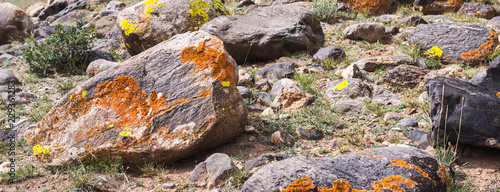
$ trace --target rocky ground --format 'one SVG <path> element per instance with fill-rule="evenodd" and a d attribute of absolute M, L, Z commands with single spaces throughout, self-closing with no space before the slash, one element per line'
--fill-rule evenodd
<path fill-rule="evenodd" d="M 9 31 L 0 29 L 0 91 L 4 100 L 1 104 L 0 165 L 2 191 L 283 191 L 294 183 L 308 189 L 322 186 L 337 192 L 342 189 L 389 190 L 395 186 L 411 191 L 500 191 L 499 113 L 495 109 L 500 103 L 500 64 L 497 32 L 500 27 L 500 3 L 496 1 L 478 1 L 457 5 L 455 0 L 444 4 L 431 1 L 382 1 L 369 11 L 349 0 L 345 4 L 332 0 L 308 2 L 282 1 L 224 1 L 225 8 L 216 8 L 194 17 L 189 17 L 192 7 L 200 6 L 176 0 L 144 1 L 57 0 L 63 8 L 55 8 L 57 3 L 36 3 L 20 12 L 15 8 L 0 3 L 0 19 L 14 17 L 23 23 L 18 32 L 23 38 L 4 40 Z M 79 19 L 86 21 L 85 27 L 100 35 L 91 50 L 96 54 L 85 75 L 54 74 L 43 78 L 30 72 L 28 63 L 24 57 L 27 37 L 33 35 L 37 41 L 51 36 L 55 23 L 69 26 Z M 22 89 L 15 98 L 16 166 L 16 184 L 8 184 L 9 148 L 7 144 L 8 100 L 7 81 L 11 76 L 19 80 L 15 87 Z M 60 152 L 54 156 L 34 155 L 35 144 Z M 123 98 L 141 94 L 140 100 L 103 103 L 108 98 Z M 144 105 L 160 108 L 144 114 L 139 112 Z M 168 102 L 154 103 L 153 90 Z M 131 126 L 135 131 L 109 129 L 120 125 Z M 116 93 L 107 95 L 96 90 L 104 87 Z M 221 1 L 209 1 L 212 7 L 220 6 Z M 75 161 L 65 161 L 74 153 L 78 155 Z M 69 138 L 82 138 L 71 145 Z M 215 54 L 195 56 L 202 51 Z M 205 15 L 209 21 L 202 25 Z M 105 130 L 95 129 L 104 126 Z"/>

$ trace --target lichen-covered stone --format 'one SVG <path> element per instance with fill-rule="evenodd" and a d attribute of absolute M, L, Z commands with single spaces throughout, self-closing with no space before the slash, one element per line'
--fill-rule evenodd
<path fill-rule="evenodd" d="M 415 0 L 414 3 L 414 10 L 422 11 L 424 15 L 436 15 L 441 14 L 445 12 L 457 12 L 461 7 L 464 3 L 464 0 L 449 0 L 445 1 L 431 0 Z"/>
<path fill-rule="evenodd" d="M 442 165 L 433 157 L 425 151 L 412 147 L 393 147 L 389 148 L 383 148 L 369 149 L 336 157 L 313 158 L 303 157 L 298 157 L 290 158 L 267 165 L 255 172 L 243 185 L 242 192 L 265 191 L 269 192 L 286 191 L 315 191 L 328 189 L 332 191 L 345 191 L 364 190 L 383 191 L 397 188 L 401 190 L 414 192 L 423 191 L 443 192 L 447 191 L 448 178 L 451 178 L 446 166 Z"/>
<path fill-rule="evenodd" d="M 500 79 L 500 57 L 497 57 L 486 71 L 486 74 L 481 75 L 471 82 L 458 78 L 442 77 L 440 76 L 429 80 L 425 83 L 429 96 L 430 116 L 432 120 L 433 137 L 443 138 L 444 130 L 446 126 L 446 136 L 449 142 L 456 143 L 459 136 L 459 143 L 462 143 L 477 146 L 482 146 L 500 149 L 500 131 L 499 127 L 500 117 L 500 113 L 496 110 L 500 108 L 500 91 L 499 87 Z"/>
<path fill-rule="evenodd" d="M 325 86 L 326 90 L 323 90 L 323 93 L 329 98 L 334 99 L 338 99 L 342 98 L 347 99 L 355 99 L 358 97 L 370 97 L 374 94 L 372 94 L 373 90 L 373 86 L 370 85 L 366 83 L 359 79 L 353 78 L 347 78 L 349 79 L 345 79 L 334 81 Z"/>
<path fill-rule="evenodd" d="M 424 77 L 428 72 L 428 70 L 425 70 L 415 66 L 405 65 L 401 65 L 387 72 L 383 75 L 383 79 L 385 83 L 387 83 L 393 86 L 409 87 L 412 88 L 419 84 L 424 78 Z"/>
<path fill-rule="evenodd" d="M 230 55 L 234 57 L 238 64 L 242 64 L 246 61 L 263 60 L 277 59 L 282 56 L 285 52 L 293 52 L 310 48 L 316 46 L 321 46 L 324 41 L 324 34 L 319 21 L 315 13 L 308 9 L 302 7 L 290 5 L 275 5 L 277 6 L 260 7 L 243 16 L 224 16 L 218 17 L 204 25 L 201 29 L 222 39 L 226 48 Z"/>
<path fill-rule="evenodd" d="M 458 14 L 464 14 L 470 16 L 474 16 L 487 19 L 490 19 L 496 16 L 497 16 L 497 12 L 496 8 L 492 5 L 487 5 L 475 3 L 473 3 L 465 2 L 461 7 L 458 12 Z"/>
<path fill-rule="evenodd" d="M 117 18 L 116 23 L 119 27 L 126 46 L 127 50 L 131 55 L 135 55 L 163 41 L 167 40 L 174 35 L 190 31 L 198 30 L 203 24 L 216 17 L 228 12 L 220 0 L 150 0 L 141 2 L 126 8 L 120 12 Z"/>
<path fill-rule="evenodd" d="M 460 23 L 453 22 L 449 23 L 444 23 L 422 24 L 417 26 L 409 35 L 409 42 L 414 46 L 420 45 L 423 54 L 425 52 L 435 46 L 442 50 L 442 55 L 438 58 L 445 63 L 464 62 L 474 64 L 476 64 L 482 61 L 493 53 L 499 42 L 497 33 L 491 29 L 478 24 L 468 23 Z"/>
<path fill-rule="evenodd" d="M 218 146 L 232 140 L 242 132 L 246 124 L 247 113 L 246 106 L 235 85 L 238 79 L 235 61 L 225 51 L 219 39 L 204 32 L 189 32 L 174 37 L 91 78 L 67 93 L 61 100 L 41 121 L 38 128 L 27 134 L 27 138 L 33 146 L 38 144 L 50 150 L 50 154 L 42 160 L 52 165 L 57 165 L 86 157 L 90 154 L 122 158 L 124 163 L 132 166 L 147 162 L 160 162 L 168 164 L 204 149 Z"/>
<path fill-rule="evenodd" d="M 389 12 L 389 11 L 393 2 L 393 0 L 341 0 L 341 2 L 344 2 L 352 9 L 357 12 L 361 12 L 373 14 L 381 14 Z"/>

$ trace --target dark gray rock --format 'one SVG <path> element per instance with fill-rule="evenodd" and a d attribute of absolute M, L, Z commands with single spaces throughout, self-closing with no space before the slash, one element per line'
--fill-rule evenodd
<path fill-rule="evenodd" d="M 86 52 L 85 58 L 84 56 L 83 60 L 88 66 L 91 62 L 101 59 L 109 61 L 114 61 L 114 60 L 113 56 L 109 53 L 104 51 L 98 50 L 93 50 Z"/>
<path fill-rule="evenodd" d="M 460 132 L 459 143 L 469 144 L 476 146 L 484 146 L 494 148 L 500 148 L 500 131 L 499 127 L 500 117 L 500 113 L 496 110 L 500 108 L 500 91 L 498 88 L 500 81 L 500 57 L 497 57 L 486 71 L 486 75 L 481 79 L 477 78 L 474 84 L 468 81 L 456 78 L 442 77 L 438 77 L 429 80 L 425 83 L 429 96 L 430 116 L 432 120 L 433 137 L 443 138 L 441 134 L 444 134 L 445 124 L 447 128 L 446 133 L 449 141 L 453 143 L 457 142 L 458 133 Z M 446 109 L 448 112 L 446 116 Z M 437 135 L 438 131 L 440 135 Z"/>
<path fill-rule="evenodd" d="M 442 55 L 438 58 L 445 63 L 464 62 L 474 64 L 476 64 L 482 61 L 490 55 L 491 55 L 498 44 L 498 36 L 496 32 L 491 29 L 478 24 L 468 23 L 444 23 L 439 22 L 431 24 L 423 24 L 419 25 L 408 35 L 410 43 L 414 45 L 419 44 L 423 53 L 435 46 L 443 51 Z"/>
<path fill-rule="evenodd" d="M 274 162 L 283 160 L 289 158 L 289 156 L 285 154 L 270 153 L 266 153 L 258 156 L 245 162 L 244 171 L 245 173 L 250 174 L 248 173 L 253 173 L 257 170 L 263 166 Z"/>
<path fill-rule="evenodd" d="M 360 70 L 371 72 L 375 71 L 377 69 L 384 67 L 389 70 L 400 65 L 406 64 L 407 65 L 415 65 L 415 61 L 412 57 L 408 55 L 402 54 L 403 55 L 386 56 L 382 56 L 372 57 L 364 59 L 359 60 L 353 63 L 354 64 L 358 66 Z"/>
<path fill-rule="evenodd" d="M 13 82 L 15 84 L 21 84 L 21 83 L 18 79 L 11 71 L 3 69 L 0 69 L 0 85 L 7 85 L 10 83 L 8 82 Z"/>
<path fill-rule="evenodd" d="M 253 95 L 250 89 L 247 88 L 242 86 L 237 86 L 237 88 L 240 94 L 243 98 L 249 99 L 253 98 Z"/>
<path fill-rule="evenodd" d="M 487 70 L 480 70 L 473 78 L 469 80 L 472 84 L 479 85 L 484 78 L 486 77 L 487 73 L 486 74 Z"/>
<path fill-rule="evenodd" d="M 221 153 L 214 153 L 203 162 L 197 165 L 190 175 L 188 179 L 189 183 L 199 186 L 205 186 L 211 187 L 217 184 L 217 182 L 226 178 L 230 175 L 237 170 L 237 168 L 229 156 L 225 154 Z"/>
<path fill-rule="evenodd" d="M 293 76 L 295 72 L 295 67 L 290 63 L 278 63 L 276 64 L 270 65 L 262 68 L 257 71 L 255 75 L 255 80 L 258 81 L 262 79 L 266 79 L 270 81 L 273 81 Z"/>
<path fill-rule="evenodd" d="M 330 46 L 328 47 L 320 48 L 313 56 L 313 62 L 319 62 L 328 59 L 335 59 L 333 60 L 339 59 L 345 56 L 345 52 L 340 48 L 335 46 Z"/>
<path fill-rule="evenodd" d="M 120 44 L 120 43 L 118 40 L 114 39 L 97 39 L 93 44 L 91 50 L 99 50 L 107 52 L 115 48 L 118 48 Z"/>
<path fill-rule="evenodd" d="M 15 130 L 0 130 L 0 141 L 1 141 L 7 144 L 11 144 L 11 143 L 15 145 L 15 142 L 11 142 L 14 141 L 16 141 L 15 140 L 19 134 L 19 132 Z M 6 122 L 4 123 L 7 123 L 7 119 Z"/>
<path fill-rule="evenodd" d="M 385 28 L 383 24 L 377 23 L 373 23 L 370 22 L 366 23 L 361 23 L 352 25 L 346 28 L 342 33 L 342 38 L 354 40 L 365 40 L 369 42 L 375 42 L 381 39 L 385 36 Z"/>
<path fill-rule="evenodd" d="M 402 128 L 407 127 L 418 127 L 418 123 L 416 119 L 414 118 L 405 118 L 407 119 L 403 119 L 399 121 L 396 125 L 397 126 Z"/>
<path fill-rule="evenodd" d="M 296 133 L 300 138 L 308 140 L 321 140 L 323 137 L 323 133 L 320 131 L 316 129 L 312 129 L 298 128 L 296 129 Z"/>
<path fill-rule="evenodd" d="M 494 6 L 492 5 L 487 5 L 475 3 L 465 2 L 461 7 L 458 12 L 458 14 L 462 14 L 470 16 L 474 16 L 487 19 L 491 19 L 496 16 L 498 15 L 496 10 Z"/>
<path fill-rule="evenodd" d="M 412 131 L 404 132 L 405 136 L 412 140 L 414 142 L 418 144 L 418 148 L 422 149 L 426 149 L 429 145 L 430 146 L 428 138 L 428 134 L 426 132 L 419 130 L 414 130 Z"/>
<path fill-rule="evenodd" d="M 347 78 L 349 79 L 345 79 L 334 81 L 330 83 L 326 86 L 326 90 L 324 90 L 324 94 L 329 98 L 333 99 L 346 98 L 355 99 L 358 97 L 371 97 L 372 95 L 373 87 L 359 79 L 351 78 Z M 343 86 L 341 85 L 346 85 L 347 83 L 347 86 Z"/>
<path fill-rule="evenodd" d="M 41 26 L 33 31 L 33 35 L 36 40 L 39 40 L 50 36 L 54 33 L 56 32 L 55 26 L 41 25 L 43 26 Z M 68 28 L 67 25 L 66 28 Z"/>
<path fill-rule="evenodd" d="M 359 112 L 365 107 L 365 103 L 363 101 L 357 100 L 348 99 L 346 100 L 341 100 L 337 102 L 333 105 L 333 110 L 336 112 L 342 113 L 351 112 Z"/>
<path fill-rule="evenodd" d="M 78 21 L 84 21 L 85 23 L 84 19 L 90 17 L 92 13 L 93 12 L 88 11 L 84 10 L 86 11 L 73 11 L 66 14 L 56 19 L 55 21 L 51 22 L 51 25 L 59 25 L 57 24 L 66 25 L 72 25 Z"/>
<path fill-rule="evenodd" d="M 271 106 L 272 100 L 270 95 L 266 92 L 259 92 L 257 96 L 257 103 L 264 106 L 269 107 Z"/>
<path fill-rule="evenodd" d="M 336 157 L 310 158 L 301 156 L 287 159 L 267 165 L 256 171 L 243 185 L 242 192 L 266 191 L 271 192 L 276 192 L 285 189 L 296 180 L 303 178 L 307 176 L 311 179 L 311 183 L 318 189 L 322 187 L 332 188 L 332 183 L 337 182 L 338 186 L 344 187 L 349 191 L 354 189 L 363 190 L 374 190 L 374 186 L 382 185 L 384 179 L 398 178 L 401 181 L 396 185 L 406 191 L 410 191 L 414 192 L 418 191 L 447 192 L 447 186 L 446 179 L 450 178 L 446 171 L 447 168 L 439 163 L 439 161 L 425 151 L 412 147 L 392 147 L 390 148 L 381 148 L 369 149 Z"/>
<path fill-rule="evenodd" d="M 42 10 L 38 17 L 40 20 L 44 20 L 48 17 L 52 15 L 56 14 L 67 7 L 69 3 L 68 2 L 67 0 L 54 0 L 56 1 L 51 1 L 51 3 Z"/>
<path fill-rule="evenodd" d="M 202 26 L 201 30 L 206 31 L 220 38 L 223 42 L 230 55 L 241 65 L 244 61 L 259 60 L 265 60 L 276 59 L 282 56 L 284 52 L 292 52 L 300 50 L 304 50 L 317 45 L 322 45 L 324 41 L 324 35 L 319 21 L 314 12 L 308 9 L 302 7 L 290 5 L 276 5 L 278 6 L 264 7 L 257 8 L 245 15 L 241 16 L 220 16 Z"/>
<path fill-rule="evenodd" d="M 415 66 L 405 65 L 401 65 L 387 72 L 383 75 L 384 82 L 390 85 L 395 86 L 408 87 L 412 88 L 419 84 L 424 78 L 428 71 Z"/>
<path fill-rule="evenodd" d="M 84 0 L 80 0 L 67 6 L 62 10 L 51 16 L 47 17 L 47 21 L 50 23 L 54 22 L 54 21 L 63 16 L 74 10 L 80 9 L 84 9 L 87 7 L 88 3 L 88 2 Z"/>
<path fill-rule="evenodd" d="M 12 105 L 25 104 L 29 103 L 33 100 L 37 98 L 34 94 L 30 93 L 16 93 L 14 97 L 14 98 L 13 102 L 9 100 L 11 98 L 5 97 L 4 98 L 4 103 L 6 103 L 8 105 Z"/>
<path fill-rule="evenodd" d="M 419 16 L 408 16 L 403 18 L 398 22 L 403 23 L 409 26 L 416 26 L 420 24 L 428 24 L 428 22 L 424 20 L 424 19 Z"/>

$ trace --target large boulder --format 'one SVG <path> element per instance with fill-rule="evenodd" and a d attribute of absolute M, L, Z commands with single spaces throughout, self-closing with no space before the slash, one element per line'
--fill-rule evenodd
<path fill-rule="evenodd" d="M 425 52 L 433 47 L 437 47 L 442 50 L 442 54 L 439 58 L 445 63 L 464 62 L 474 64 L 476 64 L 482 61 L 493 53 L 499 42 L 497 33 L 491 29 L 478 24 L 468 23 L 457 23 L 453 22 L 449 23 L 442 23 L 438 23 L 418 25 L 409 35 L 409 42 L 415 46 L 419 44 L 424 53 Z"/>
<path fill-rule="evenodd" d="M 500 57 L 497 57 L 490 66 L 482 77 L 475 78 L 474 83 L 459 78 L 441 77 L 441 76 L 429 80 L 425 83 L 429 96 L 430 116 L 432 120 L 432 124 L 433 136 L 443 138 L 441 135 L 446 132 L 448 140 L 454 144 L 459 136 L 458 142 L 478 146 L 485 146 L 500 149 L 500 113 L 495 110 L 500 108 L 500 90 L 498 86 L 500 82 Z"/>
<path fill-rule="evenodd" d="M 300 50 L 304 50 L 316 46 L 321 46 L 324 41 L 324 35 L 319 21 L 315 13 L 308 9 L 302 7 L 290 5 L 276 5 L 278 6 L 260 7 L 245 15 L 241 16 L 221 16 L 205 24 L 201 29 L 220 38 L 223 42 L 230 55 L 234 57 L 237 63 L 241 64 L 246 61 L 277 59 L 282 56 L 284 52 L 292 52 Z"/>
<path fill-rule="evenodd" d="M 447 192 L 447 180 L 450 176 L 447 171 L 446 166 L 440 164 L 439 161 L 423 150 L 412 147 L 393 147 L 391 148 L 383 148 L 369 149 L 336 157 L 312 158 L 301 156 L 282 160 L 265 166 L 254 173 L 243 185 L 242 192 L 264 191 L 269 192 L 275 192 L 283 190 L 292 191 L 317 191 L 321 188 L 327 188 L 333 191 L 345 191 L 366 190 L 389 191 L 392 189 L 400 189 L 396 191 L 422 191 Z"/>
<path fill-rule="evenodd" d="M 218 16 L 228 12 L 220 0 L 195 0 L 191 1 L 181 0 L 159 0 L 155 1 L 144 1 L 126 8 L 119 13 L 115 23 L 120 27 L 121 34 L 124 39 L 127 50 L 131 55 L 135 55 L 163 41 L 167 40 L 174 35 L 190 31 L 198 30 L 201 25 Z"/>
<path fill-rule="evenodd" d="M 12 40 L 22 40 L 31 34 L 33 30 L 33 24 L 28 15 L 20 8 L 10 3 L 0 3 L 0 45 L 5 44 Z"/>
<path fill-rule="evenodd" d="M 41 121 L 38 128 L 27 134 L 27 139 L 33 144 L 49 150 L 49 154 L 38 154 L 49 165 L 57 165 L 86 157 L 90 154 L 122 158 L 124 163 L 133 166 L 148 162 L 158 162 L 169 164 L 179 159 L 190 156 L 199 151 L 221 145 L 237 137 L 245 128 L 247 121 L 247 113 L 246 106 L 235 85 L 238 79 L 235 61 L 225 51 L 223 45 L 218 38 L 203 32 L 188 32 L 177 36 L 98 74 L 69 91 L 51 111 Z"/>
<path fill-rule="evenodd" d="M 391 4 L 393 3 L 393 0 L 341 0 L 341 2 L 344 2 L 352 9 L 357 12 L 361 12 L 373 14 L 381 14 L 389 12 L 391 8 Z"/>
<path fill-rule="evenodd" d="M 475 3 L 473 3 L 465 2 L 461 7 L 458 12 L 458 14 L 464 14 L 470 16 L 474 16 L 487 19 L 491 19 L 497 15 L 497 13 L 496 8 L 492 5 L 487 5 Z"/>
<path fill-rule="evenodd" d="M 461 7 L 464 3 L 464 0 L 449 0 L 445 1 L 429 0 L 415 0 L 414 3 L 414 10 L 417 10 L 421 12 L 425 15 L 434 15 L 441 14 L 445 12 L 457 12 Z"/>

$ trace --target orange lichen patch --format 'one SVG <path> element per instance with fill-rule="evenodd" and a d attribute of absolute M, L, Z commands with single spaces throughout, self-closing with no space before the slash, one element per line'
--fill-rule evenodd
<path fill-rule="evenodd" d="M 313 184 L 310 184 L 311 180 L 308 176 L 295 180 L 293 184 L 288 185 L 286 189 L 285 190 L 281 190 L 281 192 L 308 192 L 316 188 Z"/>
<path fill-rule="evenodd" d="M 383 191 L 383 189 L 387 189 L 392 191 L 395 192 L 401 192 L 405 190 L 406 189 L 413 188 L 416 184 L 416 182 L 410 179 L 399 176 L 393 175 L 392 175 L 382 179 L 379 183 L 379 181 L 372 182 L 371 184 L 375 191 Z"/>
<path fill-rule="evenodd" d="M 21 18 L 24 18 L 24 13 L 25 15 L 24 11 L 20 10 L 13 10 L 16 12 L 20 15 Z"/>
<path fill-rule="evenodd" d="M 197 68 L 196 72 L 209 68 L 211 68 L 212 72 L 212 76 L 222 82 L 226 81 L 230 82 L 230 86 L 234 88 L 237 86 L 234 79 L 235 73 L 235 68 L 233 64 L 229 61 L 226 53 L 223 48 L 223 44 L 214 37 L 209 38 L 211 39 L 206 39 L 198 44 L 198 46 L 190 46 L 183 49 L 180 55 L 181 59 L 183 63 L 187 63 L 192 62 L 196 64 Z M 210 46 L 204 45 L 208 41 L 212 45 Z"/>
<path fill-rule="evenodd" d="M 360 155 L 368 157 L 383 158 L 382 156 L 367 154 L 366 154 L 362 152 L 358 152 Z"/>
<path fill-rule="evenodd" d="M 438 171 L 438 175 L 441 179 L 441 183 L 446 185 L 447 187 L 448 185 L 447 172 L 445 167 L 444 166 L 440 166 L 440 167 Z"/>
<path fill-rule="evenodd" d="M 207 97 L 211 92 L 211 91 L 207 89 L 208 90 L 204 90 L 200 91 L 200 96 L 198 97 L 202 98 Z"/>
<path fill-rule="evenodd" d="M 461 54 L 461 58 L 467 61 L 468 60 L 473 59 L 477 60 L 481 60 L 492 54 L 494 50 L 498 45 L 498 34 L 493 30 L 491 30 L 488 37 L 488 40 L 484 43 L 479 46 L 479 48 L 471 51 L 465 52 Z"/>
<path fill-rule="evenodd" d="M 436 2 L 434 3 L 440 4 L 444 6 L 445 6 L 445 10 L 448 11 L 458 11 L 460 9 L 464 2 L 463 0 L 447 0 L 449 1 L 441 2 Z"/>
<path fill-rule="evenodd" d="M 403 167 L 416 170 L 422 174 L 422 176 L 426 177 L 428 179 L 434 183 L 434 185 L 436 185 L 435 181 L 430 178 L 428 174 L 428 173 L 422 171 L 422 169 L 418 166 L 411 165 L 406 162 L 407 161 L 399 160 L 396 159 L 391 161 L 392 165 L 397 166 Z"/>
<path fill-rule="evenodd" d="M 372 14 L 382 14 L 388 12 L 390 8 L 390 6 L 393 1 L 391 0 L 344 0 L 345 3 L 356 12 L 364 12 Z"/>
<path fill-rule="evenodd" d="M 307 192 L 316 190 L 320 192 L 351 192 L 349 191 L 356 192 L 382 192 L 385 190 L 389 190 L 393 192 L 402 192 L 406 189 L 415 188 L 416 182 L 410 179 L 395 175 L 391 175 L 382 179 L 379 181 L 372 182 L 371 185 L 375 190 L 362 190 L 354 189 L 349 183 L 342 179 L 340 182 L 335 180 L 332 184 L 332 188 L 323 187 L 318 190 L 312 183 L 311 185 L 311 179 L 307 176 L 300 179 L 295 180 L 294 183 L 289 185 L 285 190 L 281 190 L 281 192 Z"/>
<path fill-rule="evenodd" d="M 497 92 L 496 94 L 500 100 L 500 92 Z"/>

